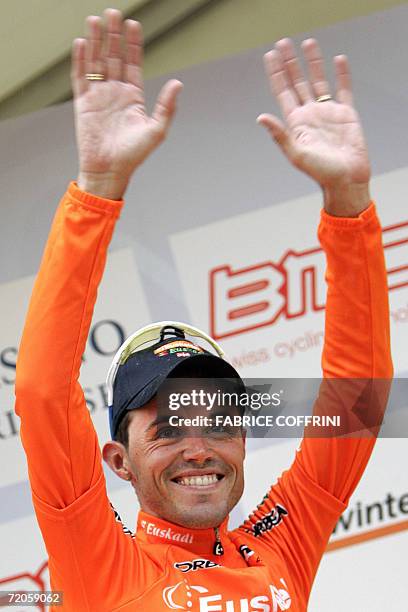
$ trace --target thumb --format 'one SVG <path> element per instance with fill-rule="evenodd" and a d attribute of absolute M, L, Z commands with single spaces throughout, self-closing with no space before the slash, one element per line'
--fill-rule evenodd
<path fill-rule="evenodd" d="M 287 131 L 283 123 L 276 116 L 268 114 L 260 114 L 257 119 L 257 123 L 264 126 L 268 131 L 272 137 L 283 150 L 286 151 L 288 147 L 289 143 L 289 136 Z"/>
<path fill-rule="evenodd" d="M 162 87 L 153 110 L 152 118 L 157 124 L 160 130 L 166 133 L 167 130 L 174 115 L 176 108 L 176 100 L 179 93 L 183 87 L 183 84 L 179 81 L 174 79 L 169 81 Z"/>

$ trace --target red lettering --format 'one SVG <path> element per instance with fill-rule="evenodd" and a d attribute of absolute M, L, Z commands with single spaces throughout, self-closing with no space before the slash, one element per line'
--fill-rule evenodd
<path fill-rule="evenodd" d="M 282 315 L 286 318 L 296 318 L 309 313 L 324 310 L 326 297 L 325 271 L 326 263 L 324 251 L 319 247 L 302 251 L 288 250 L 277 264 L 270 261 L 244 268 L 233 270 L 228 264 L 209 271 L 210 327 L 212 336 L 217 339 L 228 337 L 266 326 L 273 325 Z M 383 229 L 383 239 L 389 291 L 408 286 L 408 221 L 392 225 Z M 286 352 L 284 345 L 277 345 L 274 352 L 281 356 Z M 307 350 L 300 342 L 297 350 Z"/>
<path fill-rule="evenodd" d="M 383 239 L 384 251 L 388 280 L 389 291 L 408 286 L 408 222 L 404 222 L 396 225 L 389 226 L 383 229 Z"/>
<path fill-rule="evenodd" d="M 285 273 L 275 264 L 269 262 L 258 265 L 233 271 L 228 265 L 210 271 L 210 289 L 211 333 L 213 337 L 219 339 L 272 324 L 281 313 L 285 305 L 285 298 L 283 294 L 283 289 L 285 282 Z"/>

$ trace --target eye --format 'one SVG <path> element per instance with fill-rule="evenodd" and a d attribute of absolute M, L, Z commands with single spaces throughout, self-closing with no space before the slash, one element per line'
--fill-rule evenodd
<path fill-rule="evenodd" d="M 238 428 L 232 426 L 226 425 L 214 425 L 207 430 L 207 435 L 211 435 L 226 436 L 230 437 L 235 436 L 238 434 Z"/>
<path fill-rule="evenodd" d="M 209 430 L 210 432 L 219 433 L 223 433 L 227 431 L 228 431 L 229 428 L 223 425 L 213 425 Z"/>
<path fill-rule="evenodd" d="M 178 430 L 179 429 L 178 427 L 170 426 L 166 426 L 158 429 L 156 434 L 156 438 L 159 439 L 171 439 L 179 437 L 180 433 Z"/>

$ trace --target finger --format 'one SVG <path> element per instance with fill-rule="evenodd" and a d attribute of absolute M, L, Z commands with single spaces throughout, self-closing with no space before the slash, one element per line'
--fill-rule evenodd
<path fill-rule="evenodd" d="M 104 74 L 104 68 L 102 54 L 103 25 L 100 17 L 96 16 L 89 16 L 86 20 L 87 31 L 86 52 L 86 73 L 100 73 Z"/>
<path fill-rule="evenodd" d="M 276 50 L 272 50 L 264 55 L 264 59 L 265 69 L 273 95 L 275 96 L 285 119 L 298 105 L 297 98 L 288 81 L 284 70 L 280 53 Z"/>
<path fill-rule="evenodd" d="M 141 24 L 136 21 L 129 19 L 125 21 L 125 33 L 126 49 L 125 66 L 124 79 L 139 89 L 143 96 L 143 74 L 142 70 L 143 62 L 143 34 Z"/>
<path fill-rule="evenodd" d="M 152 119 L 156 122 L 157 126 L 162 133 L 165 134 L 170 124 L 175 112 L 177 96 L 183 87 L 183 84 L 177 80 L 169 80 L 162 88 L 158 96 L 152 115 Z"/>
<path fill-rule="evenodd" d="M 304 76 L 298 60 L 293 42 L 288 37 L 277 42 L 275 46 L 280 53 L 283 61 L 283 66 L 285 70 L 287 79 L 296 93 L 301 104 L 304 104 L 311 101 L 313 98 L 310 86 Z"/>
<path fill-rule="evenodd" d="M 324 67 L 324 63 L 320 48 L 316 40 L 314 39 L 308 39 L 302 42 L 302 47 L 307 64 L 309 76 L 313 94 L 315 98 L 324 95 L 330 95 L 330 88 L 325 76 Z"/>
<path fill-rule="evenodd" d="M 72 88 L 75 96 L 78 96 L 82 94 L 87 90 L 88 82 L 85 77 L 86 71 L 86 49 L 87 41 L 84 39 L 78 38 L 73 41 L 72 51 L 71 78 Z"/>
<path fill-rule="evenodd" d="M 257 119 L 257 123 L 265 127 L 268 131 L 277 144 L 286 152 L 288 148 L 289 140 L 289 136 L 287 132 L 283 123 L 276 116 L 268 114 L 260 114 Z"/>
<path fill-rule="evenodd" d="M 106 68 L 106 78 L 112 80 L 121 80 L 123 71 L 122 31 L 122 16 L 121 11 L 114 9 L 106 9 L 104 13 L 106 25 L 105 28 L 105 48 L 104 57 Z"/>
<path fill-rule="evenodd" d="M 351 75 L 347 57 L 344 55 L 339 55 L 334 58 L 334 62 L 336 77 L 336 98 L 338 102 L 352 106 L 353 104 L 352 86 L 351 81 Z"/>

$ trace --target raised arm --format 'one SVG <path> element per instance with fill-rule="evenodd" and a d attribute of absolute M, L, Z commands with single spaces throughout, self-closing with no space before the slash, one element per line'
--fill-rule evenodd
<path fill-rule="evenodd" d="M 73 48 L 72 78 L 79 165 L 78 184 L 72 183 L 60 204 L 54 220 L 32 296 L 19 352 L 16 386 L 16 410 L 21 419 L 21 436 L 27 454 L 30 478 L 34 494 L 52 507 L 65 508 L 95 484 L 102 473 L 98 443 L 78 380 L 82 354 L 84 350 L 98 288 L 103 273 L 108 246 L 122 205 L 121 199 L 133 172 L 165 137 L 175 110 L 176 97 L 182 85 L 177 81 L 168 81 L 161 91 L 151 117 L 145 113 L 142 75 L 142 34 L 140 24 L 129 19 L 123 24 L 120 12 L 109 8 L 105 15 L 105 27 L 100 17 L 89 17 L 87 21 L 88 38 L 75 40 Z"/>
<path fill-rule="evenodd" d="M 315 413 L 329 414 L 334 412 L 340 415 L 345 423 L 341 433 L 354 433 L 353 439 L 343 440 L 327 438 L 319 441 L 308 438 L 308 430 L 298 458 L 307 472 L 326 490 L 342 501 L 347 501 L 358 481 L 367 462 L 374 440 L 369 431 L 355 433 L 370 423 L 370 415 L 378 424 L 379 414 L 369 415 L 375 410 L 374 401 L 359 407 L 367 412 L 360 423 L 353 410 L 367 379 L 389 379 L 392 375 L 389 328 L 388 295 L 380 226 L 369 192 L 370 166 L 360 120 L 353 106 L 351 79 L 347 58 L 343 55 L 334 58 L 336 77 L 336 95 L 333 99 L 325 74 L 321 52 L 316 41 L 310 38 L 302 44 L 309 78 L 304 78 L 292 41 L 285 39 L 278 42 L 273 50 L 265 55 L 266 72 L 284 118 L 284 122 L 272 115 L 262 114 L 257 120 L 266 127 L 292 164 L 318 182 L 323 192 L 324 204 L 319 231 L 319 238 L 327 257 L 326 279 L 328 286 L 326 306 L 325 339 L 322 361 L 324 375 L 328 379 L 322 386 Z M 387 383 L 376 390 L 386 398 Z M 358 383 L 351 379 L 362 379 Z"/>
<path fill-rule="evenodd" d="M 274 50 L 265 56 L 267 74 L 282 111 L 285 122 L 271 115 L 261 115 L 258 119 L 268 130 L 291 162 L 319 183 L 323 191 L 324 203 L 318 237 L 327 256 L 327 293 L 324 349 L 322 359 L 324 377 L 314 409 L 314 415 L 338 414 L 342 419 L 341 437 L 330 437 L 328 430 L 320 429 L 318 438 L 308 429 L 292 465 L 272 487 L 262 503 L 242 526 L 240 532 L 254 535 L 262 555 L 262 548 L 278 550 L 281 557 L 285 559 L 293 584 L 306 609 L 315 573 L 334 527 L 359 481 L 372 451 L 380 417 L 386 403 L 389 379 L 392 375 L 389 329 L 388 295 L 380 226 L 373 204 L 370 200 L 368 183 L 370 172 L 367 152 L 358 116 L 352 105 L 350 77 L 346 57 L 335 57 L 337 88 L 336 99 L 332 99 L 323 68 L 323 60 L 316 41 L 309 40 L 302 43 L 310 79 L 303 76 L 291 41 L 286 39 L 277 43 Z M 375 383 L 374 393 L 369 379 L 384 379 Z"/>
<path fill-rule="evenodd" d="M 88 37 L 74 42 L 72 75 L 79 164 L 78 184 L 71 183 L 57 210 L 33 292 L 19 352 L 16 386 L 16 410 L 21 418 L 21 435 L 27 458 L 34 505 L 49 557 L 51 588 L 64 591 L 64 605 L 70 610 L 90 610 L 115 609 L 139 594 L 145 586 L 145 575 L 141 551 L 116 517 L 107 498 L 99 445 L 78 379 L 81 362 L 109 244 L 122 204 L 122 198 L 132 173 L 165 137 L 175 109 L 176 96 L 181 84 L 176 81 L 169 81 L 161 91 L 152 116 L 147 115 L 144 108 L 141 60 L 142 38 L 140 24 L 127 20 L 123 26 L 120 11 L 109 9 L 105 15 L 106 27 L 98 17 L 88 17 Z M 111 572 L 118 558 L 126 558 L 126 572 Z M 95 580 L 95 569 L 110 580 Z"/>

